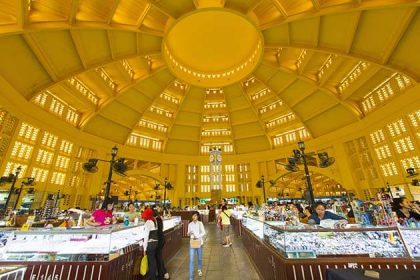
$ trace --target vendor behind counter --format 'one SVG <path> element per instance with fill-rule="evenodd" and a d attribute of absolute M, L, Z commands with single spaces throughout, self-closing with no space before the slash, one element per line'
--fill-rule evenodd
<path fill-rule="evenodd" d="M 319 202 L 314 205 L 315 212 L 309 217 L 308 222 L 309 223 L 311 223 L 320 224 L 321 220 L 331 219 L 334 220 L 344 220 L 345 218 L 335 214 L 329 211 L 326 211 L 326 207 L 324 203 L 320 202 Z"/>

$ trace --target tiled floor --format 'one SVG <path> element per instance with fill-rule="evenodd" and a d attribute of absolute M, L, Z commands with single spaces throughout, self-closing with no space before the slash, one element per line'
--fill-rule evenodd
<path fill-rule="evenodd" d="M 194 279 L 218 280 L 222 279 L 229 280 L 260 280 L 260 279 L 243 246 L 241 239 L 232 234 L 232 246 L 228 248 L 224 248 L 221 244 L 221 232 L 214 223 L 205 225 L 207 236 L 203 251 L 203 277 L 198 277 L 196 270 Z M 188 280 L 189 260 L 188 250 L 189 244 L 189 239 L 184 239 L 182 248 L 166 265 L 172 280 Z M 194 268 L 197 268 L 196 263 Z"/>

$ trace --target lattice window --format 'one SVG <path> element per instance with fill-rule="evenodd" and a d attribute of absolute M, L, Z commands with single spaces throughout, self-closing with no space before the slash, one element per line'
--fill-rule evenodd
<path fill-rule="evenodd" d="M 31 155 L 33 150 L 33 146 L 17 141 L 16 141 L 12 149 L 11 156 L 13 158 L 27 160 L 29 159 Z"/>
<path fill-rule="evenodd" d="M 36 161 L 37 162 L 39 163 L 48 165 L 52 163 L 53 158 L 54 154 L 51 152 L 41 149 L 39 149 L 37 154 Z"/>
<path fill-rule="evenodd" d="M 415 150 L 414 145 L 410 137 L 405 137 L 393 142 L 395 146 L 397 153 L 399 154 Z"/>
<path fill-rule="evenodd" d="M 396 165 L 394 162 L 390 162 L 385 164 L 380 165 L 380 166 L 385 177 L 393 176 L 398 175 L 398 173 Z"/>
<path fill-rule="evenodd" d="M 22 123 L 19 130 L 18 136 L 19 138 L 31 141 L 36 141 L 37 137 L 38 137 L 39 129 L 33 126 L 26 123 Z"/>
<path fill-rule="evenodd" d="M 401 119 L 387 125 L 390 135 L 393 137 L 397 136 L 406 132 L 406 127 L 403 119 Z"/>
<path fill-rule="evenodd" d="M 370 134 L 370 136 L 371 140 L 374 145 L 378 144 L 384 141 L 385 141 L 385 137 L 384 133 L 382 129 L 379 129 Z"/>
<path fill-rule="evenodd" d="M 34 167 L 32 170 L 31 177 L 33 177 L 35 180 L 35 182 L 46 182 L 49 171 L 49 170 L 41 168 Z"/>
<path fill-rule="evenodd" d="M 392 155 L 388 145 L 383 145 L 385 146 L 382 146 L 375 148 L 375 151 L 379 160 L 382 160 L 391 157 Z"/>
<path fill-rule="evenodd" d="M 64 185 L 65 180 L 66 176 L 66 174 L 61 172 L 53 172 L 52 174 L 50 183 L 53 184 L 60 185 Z"/>
<path fill-rule="evenodd" d="M 44 134 L 42 138 L 41 143 L 43 145 L 51 148 L 55 148 L 57 143 L 58 137 L 48 132 L 44 132 Z"/>

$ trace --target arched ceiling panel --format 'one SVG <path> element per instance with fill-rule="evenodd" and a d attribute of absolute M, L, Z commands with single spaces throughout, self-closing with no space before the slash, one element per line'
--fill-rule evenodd
<path fill-rule="evenodd" d="M 313 137 L 318 137 L 327 133 L 329 133 L 346 125 L 348 125 L 358 120 L 353 115 L 353 113 L 346 108 L 342 106 L 337 105 L 325 111 L 320 114 L 314 116 L 313 118 L 306 121 L 305 122 L 306 125 L 311 128 L 311 132 Z"/>
<path fill-rule="evenodd" d="M 420 14 L 417 8 L 417 12 L 411 22 L 408 26 L 406 31 L 399 41 L 395 48 L 394 52 L 392 53 L 388 62 L 389 64 L 394 65 L 400 69 L 409 73 L 416 76 L 418 82 L 420 75 L 420 52 L 418 51 L 418 47 L 420 44 Z"/>
<path fill-rule="evenodd" d="M 21 36 L 15 35 L 10 36 L 0 37 L 0 74 L 22 94 L 26 97 L 30 96 L 33 90 L 39 88 L 43 85 L 51 82 L 52 80 L 47 72 Z M 22 75 L 22 69 L 24 69 L 31 75 Z M 19 65 L 19 67 L 14 67 L 15 65 Z"/>
<path fill-rule="evenodd" d="M 361 11 L 355 11 L 357 12 L 343 13 L 330 15 L 321 17 L 318 46 L 322 48 L 329 49 L 342 49 L 347 50 L 351 46 L 354 34 L 357 28 L 359 20 L 361 15 Z"/>
<path fill-rule="evenodd" d="M 131 132 L 131 129 L 125 126 L 126 125 L 121 125 L 107 118 L 97 115 L 90 120 L 83 128 L 83 131 L 90 133 L 97 136 L 105 138 L 120 144 L 125 143 L 128 136 Z"/>
<path fill-rule="evenodd" d="M 363 12 L 359 19 L 357 32 L 355 35 L 352 43 L 351 52 L 364 57 L 368 57 L 380 62 L 389 48 L 393 48 L 390 45 L 394 43 L 395 38 L 401 38 L 406 30 L 408 24 L 417 10 L 414 8 L 387 8 L 389 9 L 367 11 Z"/>
<path fill-rule="evenodd" d="M 270 144 L 267 140 L 266 136 L 256 136 L 258 137 L 247 138 L 235 140 L 235 144 L 237 152 L 237 153 L 241 154 L 259 151 L 263 151 L 266 150 L 271 149 L 271 145 Z"/>
<path fill-rule="evenodd" d="M 107 31 L 103 30 L 87 29 L 81 29 L 79 30 L 71 30 L 71 35 L 81 57 L 81 60 L 85 62 L 86 66 L 91 66 L 96 64 L 105 62 L 109 61 L 112 57 L 110 48 L 109 43 Z"/>
<path fill-rule="evenodd" d="M 211 145 L 222 147 L 226 153 L 246 153 L 266 150 L 289 144 L 288 139 L 318 137 L 355 122 L 374 110 L 367 102 L 368 98 L 380 102 L 377 91 L 384 90 L 392 91 L 390 96 L 403 93 L 408 88 L 415 85 L 420 76 L 420 58 L 418 50 L 420 34 L 420 17 L 416 1 L 362 1 L 333 0 L 329 1 L 287 0 L 202 0 L 158 1 L 78 0 L 8 1 L 0 0 L 0 75 L 28 100 L 50 112 L 52 117 L 58 117 L 87 132 L 116 142 L 162 152 L 188 154 L 205 154 Z M 167 30 L 180 18 L 190 12 L 199 13 L 202 8 L 233 9 L 255 24 L 264 37 L 264 53 L 256 69 L 239 82 L 214 88 L 201 88 L 190 85 L 172 73 L 161 53 L 163 39 Z M 78 115 L 78 121 L 68 121 L 68 112 Z"/>

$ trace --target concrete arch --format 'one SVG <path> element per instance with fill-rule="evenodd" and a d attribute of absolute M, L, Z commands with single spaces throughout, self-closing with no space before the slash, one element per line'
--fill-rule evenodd
<path fill-rule="evenodd" d="M 136 177 L 145 177 L 150 178 L 158 182 L 163 185 L 164 183 L 164 177 L 161 176 L 146 170 L 130 170 L 126 172 L 127 176 Z"/>

